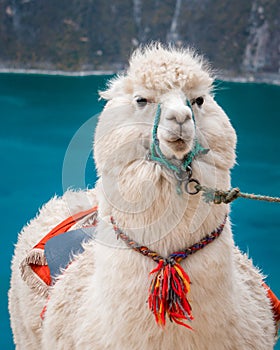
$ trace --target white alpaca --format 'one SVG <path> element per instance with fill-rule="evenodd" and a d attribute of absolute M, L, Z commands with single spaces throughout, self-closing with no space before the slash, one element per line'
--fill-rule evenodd
<path fill-rule="evenodd" d="M 99 177 L 95 191 L 68 192 L 61 198 L 54 198 L 41 210 L 39 215 L 20 234 L 13 261 L 9 308 L 15 343 L 18 349 L 80 349 L 116 349 L 248 350 L 273 350 L 275 327 L 270 302 L 262 285 L 262 277 L 245 255 L 241 254 L 234 244 L 229 219 L 227 219 L 223 232 L 214 242 L 181 262 L 181 267 L 190 275 L 191 289 L 188 298 L 192 307 L 193 321 L 186 321 L 194 330 L 190 330 L 167 319 L 164 328 L 158 326 L 152 313 L 147 304 L 150 279 L 149 272 L 157 266 L 154 261 L 127 247 L 121 239 L 117 240 L 111 221 L 111 215 L 120 229 L 132 239 L 166 257 L 172 253 L 192 245 L 219 227 L 229 212 L 229 204 L 208 204 L 202 198 L 201 193 L 190 196 L 168 167 L 149 159 L 154 119 L 159 103 L 161 107 L 159 127 L 157 134 L 161 150 L 170 164 L 180 165 L 185 156 L 194 148 L 195 139 L 210 152 L 196 156 L 191 163 L 192 176 L 205 186 L 227 190 L 230 186 L 230 170 L 234 164 L 236 139 L 235 133 L 226 115 L 214 100 L 211 90 L 213 79 L 209 70 L 201 59 L 188 50 L 166 49 L 159 45 L 154 45 L 138 51 L 132 56 L 127 73 L 112 81 L 107 91 L 100 94 L 108 101 L 100 117 L 95 136 L 94 155 Z M 39 317 L 46 302 L 45 296 L 41 296 L 27 286 L 20 276 L 19 266 L 30 249 L 57 224 L 72 214 L 90 207 L 98 203 L 99 217 L 96 239 L 85 245 L 85 252 L 73 262 L 49 291 L 49 299 L 44 320 Z M 191 101 L 192 109 L 185 103 Z"/>

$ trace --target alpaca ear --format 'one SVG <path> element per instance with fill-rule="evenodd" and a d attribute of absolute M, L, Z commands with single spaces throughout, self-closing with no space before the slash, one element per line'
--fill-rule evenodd
<path fill-rule="evenodd" d="M 122 96 L 131 92 L 132 90 L 132 86 L 131 82 L 129 78 L 124 76 L 118 76 L 109 81 L 108 85 L 108 89 L 104 91 L 99 91 L 99 93 L 100 97 L 106 100 L 110 100 L 116 97 Z"/>

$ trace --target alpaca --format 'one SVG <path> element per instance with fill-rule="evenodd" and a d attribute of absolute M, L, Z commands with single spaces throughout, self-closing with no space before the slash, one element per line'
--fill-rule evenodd
<path fill-rule="evenodd" d="M 119 349 L 250 350 L 268 350 L 274 347 L 275 326 L 270 302 L 262 285 L 263 276 L 234 244 L 229 216 L 229 204 L 206 203 L 194 187 L 198 182 L 208 187 L 226 190 L 230 188 L 230 170 L 235 162 L 236 134 L 226 114 L 215 101 L 213 95 L 213 74 L 203 58 L 188 49 L 178 49 L 154 44 L 136 50 L 132 56 L 126 73 L 111 80 L 106 91 L 99 93 L 107 102 L 101 115 L 95 132 L 94 155 L 99 178 L 94 190 L 75 192 L 68 191 L 62 198 L 55 197 L 42 208 L 39 214 L 20 234 L 13 259 L 9 306 L 16 349 Z M 98 204 L 98 222 L 94 239 L 84 243 L 84 250 L 57 279 L 55 284 L 48 289 L 48 302 L 45 294 L 29 288 L 20 275 L 19 267 L 29 250 L 56 225 L 69 216 Z M 165 273 L 166 266 L 181 269 L 190 280 L 186 306 L 178 318 L 169 310 L 158 320 L 159 310 L 156 306 L 149 308 L 149 285 L 155 274 Z M 157 266 L 156 262 L 136 251 L 141 244 L 164 257 L 191 246 L 219 228 L 220 235 L 203 249 L 174 265 L 168 263 L 149 275 Z M 182 165 L 198 144 L 201 151 L 194 153 L 186 170 L 182 170 Z M 135 249 L 130 249 L 123 240 L 127 235 L 132 242 L 139 242 Z M 40 314 L 47 301 L 47 307 L 42 321 Z M 155 114 L 158 118 L 157 129 L 154 122 Z M 179 169 L 183 171 L 177 173 L 173 169 Z M 192 310 L 186 311 L 189 304 Z"/>

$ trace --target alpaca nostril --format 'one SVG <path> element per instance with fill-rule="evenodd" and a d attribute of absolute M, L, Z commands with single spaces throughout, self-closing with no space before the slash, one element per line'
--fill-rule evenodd
<path fill-rule="evenodd" d="M 192 119 L 192 112 L 190 108 L 188 107 L 184 107 L 186 108 L 175 110 L 171 110 L 166 113 L 165 118 L 168 120 L 174 121 L 178 124 L 182 124 L 186 122 L 191 119 Z"/>
<path fill-rule="evenodd" d="M 184 113 L 186 114 L 179 114 L 175 116 L 174 115 L 174 120 L 175 120 L 177 124 L 181 125 L 185 123 L 187 121 L 191 119 L 191 115 L 188 113 Z"/>
<path fill-rule="evenodd" d="M 177 124 L 181 125 L 185 123 L 187 121 L 191 119 L 191 115 L 188 113 L 184 113 L 186 114 L 178 114 L 174 115 L 167 119 L 172 120 L 174 120 Z"/>

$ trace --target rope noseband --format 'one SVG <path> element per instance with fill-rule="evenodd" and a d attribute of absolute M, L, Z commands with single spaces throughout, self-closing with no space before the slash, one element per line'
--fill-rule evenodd
<path fill-rule="evenodd" d="M 200 185 L 199 180 L 192 178 L 192 169 L 191 165 L 193 160 L 197 155 L 202 154 L 206 154 L 209 150 L 200 145 L 196 138 L 195 140 L 193 148 L 184 158 L 179 166 L 173 163 L 165 157 L 160 148 L 160 142 L 157 136 L 158 129 L 160 120 L 161 110 L 160 104 L 158 104 L 156 113 L 154 121 L 152 136 L 152 142 L 148 158 L 164 166 L 172 172 L 177 182 L 176 190 L 178 194 L 182 194 L 182 190 L 181 187 L 184 182 L 185 184 L 185 191 L 190 194 L 195 194 L 199 192 L 195 189 L 194 193 L 189 190 L 189 183 L 193 182 L 197 185 Z"/>

